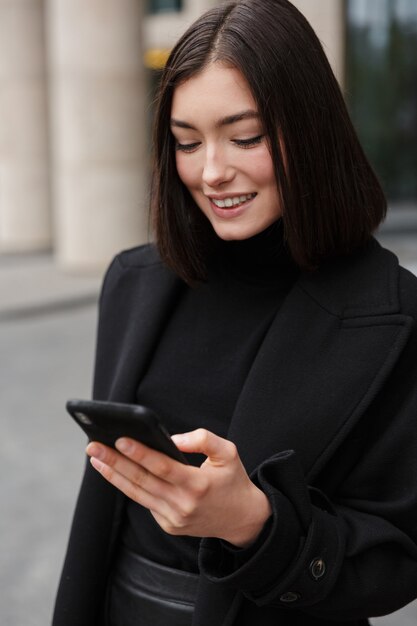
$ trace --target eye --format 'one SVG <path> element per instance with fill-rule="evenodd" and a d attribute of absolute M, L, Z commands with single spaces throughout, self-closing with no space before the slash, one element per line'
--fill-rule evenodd
<path fill-rule="evenodd" d="M 200 143 L 201 142 L 196 142 L 188 144 L 182 144 L 178 142 L 176 142 L 175 149 L 178 151 L 189 153 L 193 152 L 199 147 Z"/>
<path fill-rule="evenodd" d="M 252 147 L 261 143 L 264 137 L 264 135 L 260 135 L 246 139 L 237 139 L 233 140 L 233 144 L 234 143 L 240 147 L 244 148 L 248 148 Z"/>

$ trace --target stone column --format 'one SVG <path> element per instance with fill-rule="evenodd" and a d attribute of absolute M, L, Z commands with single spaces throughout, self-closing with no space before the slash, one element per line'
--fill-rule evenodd
<path fill-rule="evenodd" d="M 43 16 L 43 0 L 0 0 L 0 251 L 14 252 L 40 250 L 50 246 L 50 229 L 48 162 L 47 104 Z"/>
<path fill-rule="evenodd" d="M 52 147 L 54 170 L 54 206 L 56 255 L 59 266 L 70 269 L 93 270 L 103 268 L 118 250 L 140 243 L 147 239 L 147 169 L 148 157 L 145 122 L 146 104 L 141 31 L 143 2 L 135 0 L 48 0 L 47 17 L 51 82 Z"/>
<path fill-rule="evenodd" d="M 345 34 L 345 19 L 344 0 L 292 0 L 294 5 L 299 9 L 308 20 L 314 29 L 322 44 L 335 74 L 342 87 L 344 83 Z"/>

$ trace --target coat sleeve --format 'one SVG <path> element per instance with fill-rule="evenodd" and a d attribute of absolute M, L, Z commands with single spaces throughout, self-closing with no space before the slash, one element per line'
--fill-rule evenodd
<path fill-rule="evenodd" d="M 200 552 L 200 570 L 212 583 L 221 583 L 237 588 L 250 600 L 260 606 L 268 605 L 297 610 L 329 620 L 352 620 L 391 613 L 417 597 L 417 334 L 415 329 L 395 369 L 362 420 L 360 429 L 350 441 L 346 441 L 324 472 L 324 478 L 309 486 L 294 451 L 281 452 L 263 462 L 252 478 L 268 496 L 273 512 L 272 519 L 256 544 L 256 548 L 240 554 L 220 540 L 210 538 L 202 541 Z M 344 476 L 337 484 L 332 484 L 332 475 Z"/>

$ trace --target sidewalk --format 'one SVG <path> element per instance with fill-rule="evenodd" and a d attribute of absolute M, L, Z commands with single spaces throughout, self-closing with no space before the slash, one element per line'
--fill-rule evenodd
<path fill-rule="evenodd" d="M 0 254 L 0 320 L 14 319 L 59 311 L 94 303 L 97 301 L 102 279 L 101 273 L 94 275 L 70 274 L 59 269 L 56 265 L 51 254 Z"/>

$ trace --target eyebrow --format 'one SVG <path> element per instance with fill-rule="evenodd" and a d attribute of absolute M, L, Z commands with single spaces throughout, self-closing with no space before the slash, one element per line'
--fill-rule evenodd
<path fill-rule="evenodd" d="M 259 119 L 259 115 L 256 111 L 252 110 L 247 110 L 220 119 L 216 122 L 215 126 L 217 128 L 233 124 L 240 121 L 250 119 Z M 171 126 L 176 127 L 182 128 L 186 129 L 197 130 L 196 128 L 187 122 L 173 118 L 171 118 Z"/>

